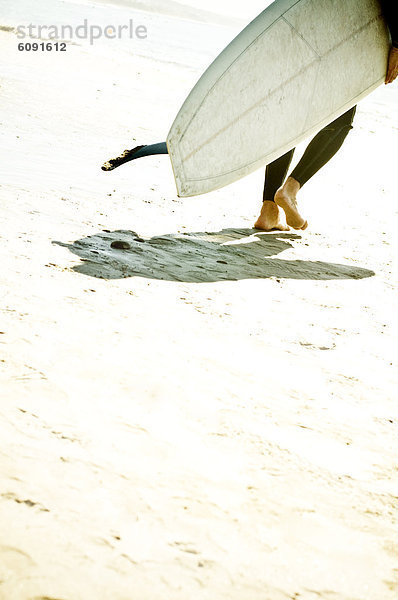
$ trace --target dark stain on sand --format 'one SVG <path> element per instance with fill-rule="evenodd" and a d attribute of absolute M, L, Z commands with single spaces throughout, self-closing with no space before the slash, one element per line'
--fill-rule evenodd
<path fill-rule="evenodd" d="M 57 241 L 53 243 L 67 248 L 81 259 L 81 263 L 73 267 L 74 271 L 88 276 L 105 279 L 116 279 L 130 277 L 140 277 L 159 280 L 193 283 L 273 278 L 283 279 L 316 280 L 347 280 L 368 278 L 376 274 L 371 270 L 348 264 L 338 264 L 320 261 L 300 260 L 285 260 L 274 257 L 293 247 L 293 241 L 302 239 L 300 235 L 292 232 L 260 232 L 254 229 L 235 229 L 231 228 L 215 232 L 194 232 L 163 235 L 145 239 L 130 230 L 105 231 L 68 243 Z"/>

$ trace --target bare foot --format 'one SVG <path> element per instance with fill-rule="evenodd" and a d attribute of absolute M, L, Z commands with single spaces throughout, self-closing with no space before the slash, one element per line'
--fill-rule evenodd
<path fill-rule="evenodd" d="M 300 184 L 296 180 L 289 176 L 285 183 L 275 194 L 275 203 L 284 210 L 286 217 L 287 224 L 296 229 L 305 230 L 309 223 L 299 214 L 297 204 L 296 195 L 300 188 Z"/>
<path fill-rule="evenodd" d="M 255 224 L 254 225 L 255 228 L 267 231 L 274 230 L 288 231 L 289 227 L 281 223 L 279 219 L 279 209 L 275 202 L 266 200 L 263 203 L 260 215 Z"/>

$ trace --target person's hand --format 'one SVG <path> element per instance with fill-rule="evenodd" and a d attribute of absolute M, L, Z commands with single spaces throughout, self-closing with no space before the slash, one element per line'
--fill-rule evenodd
<path fill-rule="evenodd" d="M 391 47 L 389 55 L 387 71 L 385 82 L 387 84 L 391 83 L 397 78 L 398 74 L 398 48 Z"/>

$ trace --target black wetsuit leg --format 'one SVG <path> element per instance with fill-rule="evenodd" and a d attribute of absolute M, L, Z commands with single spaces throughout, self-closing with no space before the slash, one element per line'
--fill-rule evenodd
<path fill-rule="evenodd" d="M 323 129 L 315 136 L 306 149 L 301 159 L 293 171 L 290 176 L 300 183 L 301 187 L 320 169 L 333 157 L 340 148 L 349 132 L 352 128 L 352 124 L 356 109 L 356 105 L 354 107 L 342 115 Z"/>
<path fill-rule="evenodd" d="M 297 165 L 290 175 L 299 182 L 301 187 L 323 166 L 333 157 L 342 145 L 348 133 L 352 127 L 353 120 L 356 110 L 356 105 L 354 107 L 342 115 L 319 132 L 312 140 L 306 149 L 302 157 Z M 277 190 L 283 183 L 293 155 L 294 149 L 266 166 L 266 175 L 263 200 L 272 200 Z"/>
<path fill-rule="evenodd" d="M 294 148 L 285 154 L 266 166 L 264 190 L 263 195 L 263 201 L 270 200 L 268 201 L 273 201 L 276 192 L 283 183 L 285 179 L 293 157 L 295 148 Z"/>

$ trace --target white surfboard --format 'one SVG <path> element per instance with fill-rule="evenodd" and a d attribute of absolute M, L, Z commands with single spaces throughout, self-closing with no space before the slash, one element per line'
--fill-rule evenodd
<path fill-rule="evenodd" d="M 271 162 L 345 112 L 384 81 L 390 43 L 390 37 L 377 0 L 276 0 L 242 31 L 215 60 L 198 81 L 181 108 L 169 132 L 167 143 L 179 196 L 184 197 L 206 193 L 231 183 Z"/>

